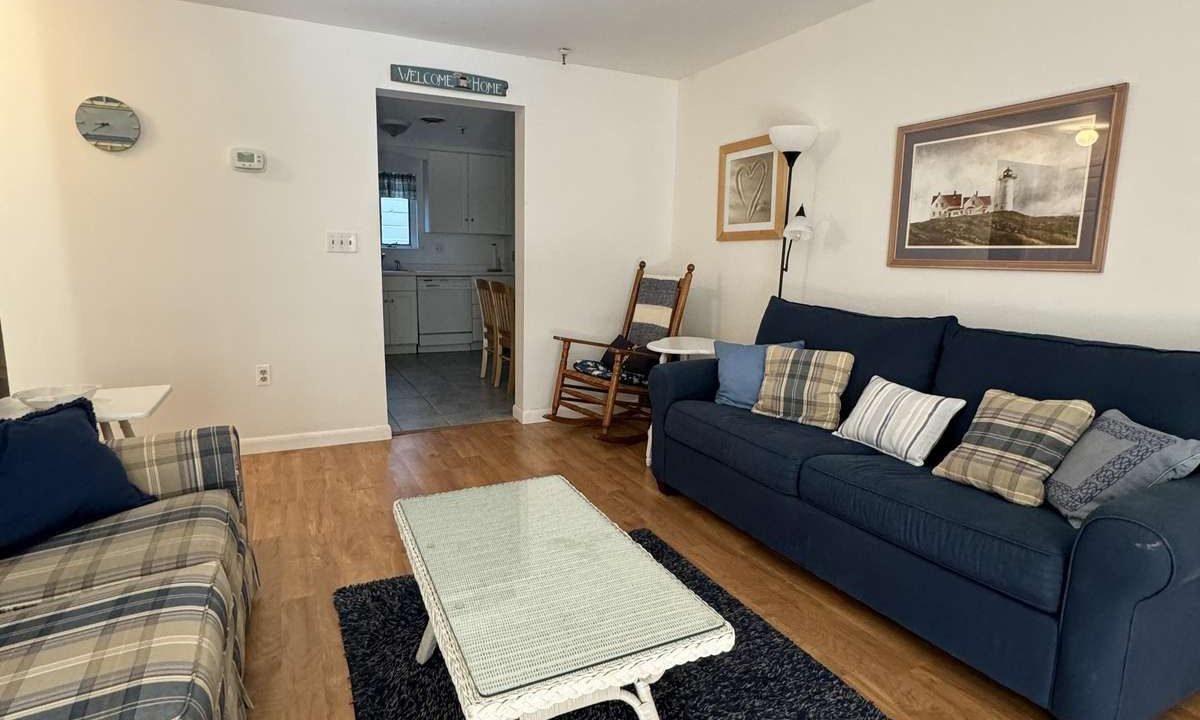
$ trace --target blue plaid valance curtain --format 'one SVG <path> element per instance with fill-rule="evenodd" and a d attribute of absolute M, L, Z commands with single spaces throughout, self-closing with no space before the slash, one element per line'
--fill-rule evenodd
<path fill-rule="evenodd" d="M 389 198 L 404 198 L 412 200 L 416 200 L 416 177 L 412 174 L 388 173 L 384 172 L 379 174 L 379 187 L 380 197 Z"/>

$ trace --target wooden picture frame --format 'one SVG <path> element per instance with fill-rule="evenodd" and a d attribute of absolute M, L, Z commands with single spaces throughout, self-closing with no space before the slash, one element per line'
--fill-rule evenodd
<path fill-rule="evenodd" d="M 720 146 L 719 152 L 717 214 L 717 241 L 731 241 L 781 239 L 786 222 L 785 213 L 787 166 L 782 154 L 775 149 L 767 135 L 757 137 Z"/>
<path fill-rule="evenodd" d="M 887 266 L 904 267 L 1102 272 L 1128 89 L 1127 82 L 898 128 Z"/>

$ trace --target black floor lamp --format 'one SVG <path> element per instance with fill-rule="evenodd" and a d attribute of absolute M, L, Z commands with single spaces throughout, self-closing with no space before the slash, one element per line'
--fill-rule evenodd
<path fill-rule="evenodd" d="M 802 205 L 794 219 L 790 213 L 790 204 L 793 172 L 795 163 L 802 152 L 810 148 L 818 135 L 818 127 L 811 125 L 780 125 L 770 127 L 768 133 L 771 142 L 783 154 L 788 166 L 788 177 L 784 212 L 789 221 L 781 239 L 781 254 L 779 276 L 778 296 L 782 298 L 784 273 L 788 271 L 788 264 L 792 241 L 811 232 L 811 225 L 806 217 Z"/>

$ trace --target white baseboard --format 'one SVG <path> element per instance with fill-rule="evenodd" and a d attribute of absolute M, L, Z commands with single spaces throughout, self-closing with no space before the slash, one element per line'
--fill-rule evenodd
<path fill-rule="evenodd" d="M 392 436 L 391 428 L 387 425 L 373 426 L 268 436 L 241 439 L 241 449 L 243 454 L 254 454 L 375 441 L 390 440 Z"/>
<path fill-rule="evenodd" d="M 525 410 L 515 404 L 513 407 L 513 417 L 518 420 L 521 424 L 532 424 L 544 422 L 549 422 L 545 419 L 544 415 L 550 412 L 549 408 Z"/>

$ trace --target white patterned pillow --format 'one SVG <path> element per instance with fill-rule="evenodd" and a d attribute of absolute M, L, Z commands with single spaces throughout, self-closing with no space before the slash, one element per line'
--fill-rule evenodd
<path fill-rule="evenodd" d="M 833 435 L 860 443 L 918 467 L 923 466 L 927 456 L 942 435 L 953 416 L 966 405 L 964 400 L 922 393 L 884 379 L 876 375 L 870 381 L 852 412 Z"/>

